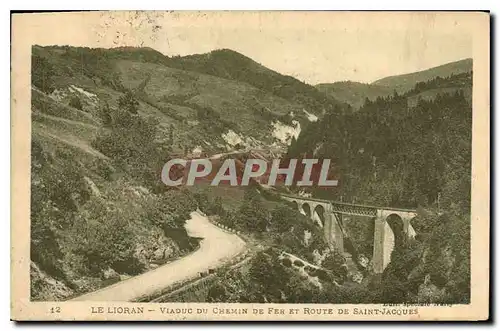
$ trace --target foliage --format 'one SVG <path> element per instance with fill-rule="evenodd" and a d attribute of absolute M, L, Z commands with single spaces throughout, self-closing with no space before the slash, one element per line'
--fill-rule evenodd
<path fill-rule="evenodd" d="M 257 254 L 251 261 L 247 272 L 243 268 L 219 273 L 208 293 L 206 300 L 210 302 L 227 302 L 274 303 L 352 303 L 371 302 L 371 296 L 369 290 L 361 286 L 351 285 L 347 288 L 339 287 L 334 282 L 335 276 L 330 272 L 322 270 L 316 273 L 321 281 L 322 287 L 320 288 L 310 282 L 307 278 L 294 271 L 290 260 L 286 258 L 280 262 L 278 258 L 278 251 L 268 249 Z"/>
<path fill-rule="evenodd" d="M 216 302 L 226 302 L 227 298 L 226 291 L 225 287 L 221 284 L 217 282 L 212 286 L 210 288 L 207 295 L 207 302 L 213 303 Z"/>
<path fill-rule="evenodd" d="M 118 101 L 118 105 L 120 109 L 125 110 L 132 114 L 137 114 L 138 112 L 139 107 L 139 103 L 136 99 L 134 95 L 131 91 L 127 91 L 126 93 L 119 97 Z"/>
<path fill-rule="evenodd" d="M 440 202 L 442 208 L 451 207 L 453 201 L 464 201 L 455 207 L 464 210 L 469 206 L 471 135 L 471 107 L 462 92 L 451 94 L 437 95 L 434 100 L 420 100 L 415 108 L 410 109 L 406 103 L 411 91 L 404 95 L 395 94 L 386 98 L 379 98 L 373 102 L 368 99 L 358 112 L 344 112 L 339 108 L 326 114 L 323 119 L 306 127 L 295 144 L 290 147 L 288 155 L 292 157 L 316 150 L 315 157 L 325 157 L 333 159 L 339 178 L 339 187 L 334 190 L 316 190 L 317 195 L 352 202 L 361 201 L 365 203 L 406 207 L 429 206 Z"/>
<path fill-rule="evenodd" d="M 267 208 L 265 208 L 261 199 L 257 191 L 249 187 L 245 192 L 243 204 L 240 208 L 240 219 L 242 222 L 244 228 L 250 231 L 255 232 L 262 232 L 266 230 L 268 221 L 268 213 Z"/>
<path fill-rule="evenodd" d="M 438 76 L 430 80 L 425 81 L 417 82 L 414 87 L 411 91 L 411 94 L 417 94 L 424 91 L 432 89 L 454 87 L 467 85 L 471 78 L 472 72 L 462 72 L 464 73 L 452 74 L 447 77 Z"/>
<path fill-rule="evenodd" d="M 90 190 L 87 181 L 89 176 L 97 178 L 89 164 L 83 165 L 76 161 L 76 156 L 66 150 L 62 152 L 58 150 L 54 154 L 48 153 L 36 138 L 32 143 L 31 238 L 31 258 L 43 272 L 80 291 L 82 279 L 93 279 L 92 283 L 98 285 L 103 271 L 111 268 L 120 273 L 137 274 L 147 267 L 134 256 L 138 243 L 144 240 L 151 240 L 148 233 L 160 233 L 162 229 L 165 236 L 174 240 L 181 251 L 187 252 L 195 248 L 197 242 L 189 238 L 184 228 L 185 220 L 190 217 L 189 213 L 195 209 L 195 202 L 188 192 L 173 190 L 154 195 L 141 188 L 141 195 L 136 188 L 130 188 L 131 183 L 123 183 L 122 180 L 109 179 L 98 195 Z M 37 298 L 44 287 L 34 287 L 33 298 Z"/>
<path fill-rule="evenodd" d="M 423 232 L 419 239 L 405 242 L 394 250 L 391 256 L 391 261 L 385 270 L 378 288 L 377 294 L 374 298 L 377 302 L 392 303 L 423 301 L 428 300 L 422 297 L 422 286 L 429 288 L 434 292 L 433 302 L 450 303 L 468 303 L 470 299 L 470 240 L 469 236 L 470 226 L 467 218 L 457 215 L 444 214 L 440 216 L 428 214 L 426 218 L 433 226 L 419 228 Z M 424 281 L 429 276 L 429 282 Z"/>
<path fill-rule="evenodd" d="M 434 301 L 451 302 L 468 302 L 470 287 L 470 216 L 471 141 L 472 113 L 471 104 L 462 91 L 436 95 L 434 99 L 419 99 L 415 107 L 408 106 L 408 99 L 430 88 L 442 87 L 459 82 L 461 86 L 471 85 L 471 74 L 467 73 L 443 79 L 439 78 L 418 85 L 413 89 L 402 95 L 397 94 L 372 101 L 367 99 L 359 111 L 353 113 L 339 108 L 325 114 L 323 118 L 307 127 L 290 147 L 288 153 L 290 157 L 307 155 L 314 151 L 314 157 L 325 157 L 333 159 L 339 175 L 340 186 L 334 190 L 314 190 L 315 196 L 356 203 L 361 202 L 366 204 L 418 208 L 420 214 L 412 223 L 417 233 L 416 240 L 404 242 L 395 249 L 372 298 L 379 303 L 412 302 L 419 299 L 422 285 L 435 294 Z M 351 239 L 353 253 L 362 252 L 369 257 L 372 248 L 365 233 L 372 233 L 369 226 L 360 227 L 353 222 L 344 222 L 345 227 Z M 431 280 L 424 284 L 426 277 Z"/>
<path fill-rule="evenodd" d="M 36 46 L 32 49 L 34 54 L 38 54 L 52 50 L 57 50 L 60 55 L 58 58 L 59 63 L 57 67 L 58 74 L 62 76 L 77 75 L 83 75 L 95 81 L 99 80 L 104 84 L 118 91 L 125 91 L 118 74 L 113 70 L 114 66 L 112 63 L 114 51 L 96 48 L 61 46 L 42 47 Z M 77 72 L 73 72 L 73 68 L 78 68 Z"/>
<path fill-rule="evenodd" d="M 147 213 L 147 218 L 149 219 L 157 225 L 163 228 L 182 228 L 186 220 L 190 218 L 190 214 L 195 208 L 196 203 L 195 199 L 188 191 L 174 190 L 170 190 L 159 194 L 158 195 L 158 200 L 152 201 L 153 205 L 149 206 Z"/>
<path fill-rule="evenodd" d="M 220 134 L 230 129 L 234 129 L 235 127 L 232 123 L 221 117 L 221 115 L 210 107 L 200 106 L 194 103 L 186 103 L 185 105 L 192 108 L 196 109 L 196 117 L 202 126 L 209 132 L 217 134 Z"/>
<path fill-rule="evenodd" d="M 69 104 L 70 106 L 77 109 L 82 110 L 83 110 L 83 106 L 81 101 L 79 97 L 78 96 L 74 96 L 70 99 Z"/>
<path fill-rule="evenodd" d="M 346 263 L 345 259 L 341 253 L 336 249 L 332 249 L 325 258 L 322 263 L 322 267 L 335 273 L 339 278 L 343 280 L 347 277 L 347 273 L 345 268 L 342 266 Z"/>
<path fill-rule="evenodd" d="M 30 249 L 31 259 L 37 263 L 38 263 L 39 267 L 51 275 L 59 279 L 63 279 L 65 278 L 60 261 L 62 254 L 58 239 L 57 230 L 59 217 L 57 208 L 49 201 L 45 202 L 42 202 L 42 205 L 37 205 L 37 212 L 31 212 L 31 242 Z"/>
<path fill-rule="evenodd" d="M 271 211 L 271 216 L 270 227 L 271 231 L 278 233 L 283 233 L 289 231 L 293 225 L 292 220 L 297 217 L 297 211 L 296 211 L 285 205 L 279 205 Z"/>
<path fill-rule="evenodd" d="M 214 198 L 212 202 L 208 207 L 207 212 L 210 215 L 224 215 L 226 211 L 224 209 L 222 203 L 222 198 L 218 196 Z"/>
<path fill-rule="evenodd" d="M 115 117 L 110 130 L 102 131 L 92 143 L 94 147 L 112 158 L 116 166 L 122 169 L 132 177 L 140 180 L 144 180 L 147 186 L 157 191 L 161 191 L 166 189 L 165 185 L 159 181 L 159 176 L 164 163 L 168 158 L 168 152 L 166 147 L 155 141 L 157 132 L 157 119 L 152 117 L 146 118 L 132 114 L 128 111 L 118 110 Z"/>
<path fill-rule="evenodd" d="M 207 297 L 207 301 L 212 302 L 230 302 L 275 303 L 286 302 L 287 291 L 289 291 L 287 284 L 291 273 L 284 267 L 280 263 L 276 255 L 269 250 L 263 252 L 260 252 L 252 259 L 247 273 L 244 273 L 240 270 L 234 270 L 216 275 L 218 278 L 210 289 Z"/>
<path fill-rule="evenodd" d="M 159 180 L 160 171 L 169 153 L 156 139 L 158 131 L 156 120 L 135 114 L 140 106 L 136 100 L 124 94 L 119 109 L 113 109 L 104 101 L 98 112 L 104 127 L 91 144 L 108 158 L 92 155 L 75 148 L 69 148 L 65 145 L 49 143 L 35 135 L 32 141 L 31 234 L 31 258 L 41 271 L 73 288 L 78 292 L 96 289 L 100 286 L 103 272 L 111 268 L 119 273 L 137 274 L 149 267 L 144 263 L 149 253 L 141 253 L 140 260 L 136 256 L 137 250 L 144 242 L 154 240 L 160 235 L 163 244 L 172 246 L 172 257 L 193 250 L 197 244 L 196 240 L 188 237 L 183 225 L 197 205 L 188 192 L 169 190 Z M 61 74 L 61 64 L 54 69 L 49 62 L 35 51 L 35 58 L 40 58 L 41 66 L 36 67 L 33 85 L 42 89 L 40 78 L 53 69 L 49 78 Z M 59 116 L 60 105 L 35 90 L 34 106 L 40 108 L 35 102 L 39 101 L 54 109 L 50 114 Z M 41 286 L 35 287 L 31 298 L 41 298 L 46 281 Z M 71 100 L 71 107 L 82 108 L 75 98 Z M 65 59 L 70 63 L 77 59 L 70 56 Z M 81 117 L 76 120 L 89 121 L 89 117 Z M 94 78 L 100 78 L 89 71 L 85 71 Z"/>
<path fill-rule="evenodd" d="M 73 246 L 73 253 L 83 257 L 84 267 L 92 274 L 97 275 L 108 266 L 119 272 L 124 272 L 132 274 L 137 274 L 145 267 L 140 265 L 133 255 L 135 247 L 134 240 L 134 236 L 131 224 L 134 220 L 130 213 L 117 210 L 110 212 L 109 208 L 113 208 L 97 199 L 92 199 L 87 207 L 86 212 L 81 214 L 76 215 L 72 230 Z"/>
<path fill-rule="evenodd" d="M 31 67 L 31 83 L 38 88 L 43 92 L 48 93 L 52 93 L 55 88 L 55 83 L 54 79 L 55 71 L 53 66 L 48 60 L 41 56 L 33 54 L 31 58 L 32 62 Z"/>
<path fill-rule="evenodd" d="M 112 115 L 111 110 L 108 103 L 107 102 L 99 108 L 99 115 L 101 119 L 102 123 L 104 127 L 110 127 L 113 123 L 113 119 Z"/>

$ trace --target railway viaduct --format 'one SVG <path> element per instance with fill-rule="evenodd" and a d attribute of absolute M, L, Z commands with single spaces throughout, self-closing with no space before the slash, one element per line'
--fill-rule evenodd
<path fill-rule="evenodd" d="M 417 214 L 415 210 L 386 207 L 380 207 L 357 204 L 351 204 L 284 194 L 281 194 L 282 199 L 292 202 L 299 211 L 308 217 L 323 229 L 326 242 L 330 245 L 334 245 L 340 252 L 344 253 L 344 240 L 346 233 L 343 224 L 343 216 L 348 215 L 366 217 L 374 220 L 374 232 L 373 236 L 374 240 L 372 264 L 375 273 L 382 273 L 385 268 L 390 261 L 391 254 L 397 242 L 402 239 L 402 236 L 413 237 L 416 233 L 411 225 L 411 221 Z"/>

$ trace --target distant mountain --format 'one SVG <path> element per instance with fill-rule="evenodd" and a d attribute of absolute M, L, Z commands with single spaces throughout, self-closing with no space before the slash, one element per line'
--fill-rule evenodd
<path fill-rule="evenodd" d="M 467 96 L 471 94 L 470 83 L 472 68 L 472 59 L 465 59 L 414 73 L 386 77 L 369 84 L 350 81 L 343 81 L 331 83 L 324 83 L 316 85 L 317 89 L 340 102 L 346 103 L 357 109 L 362 106 L 367 98 L 371 101 L 375 101 L 379 97 L 386 97 L 392 95 L 395 91 L 400 94 L 408 92 L 417 86 L 416 90 L 412 91 L 412 95 L 416 97 L 425 91 L 422 96 L 427 98 L 442 93 L 448 93 L 453 92 L 457 89 L 463 90 Z"/>
<path fill-rule="evenodd" d="M 453 75 L 470 72 L 472 71 L 472 58 L 462 60 L 449 63 L 421 71 L 400 75 L 390 76 L 374 81 L 371 85 L 381 86 L 397 90 L 399 92 L 405 92 L 414 87 L 417 83 L 431 80 L 439 76 L 443 78 Z"/>
<path fill-rule="evenodd" d="M 362 83 L 350 81 L 344 81 L 340 82 L 317 84 L 316 88 L 320 91 L 325 93 L 340 101 L 348 104 L 357 109 L 363 105 L 366 98 L 370 99 L 372 101 L 379 97 L 384 97 L 389 95 L 394 92 L 391 88 L 383 86 Z"/>

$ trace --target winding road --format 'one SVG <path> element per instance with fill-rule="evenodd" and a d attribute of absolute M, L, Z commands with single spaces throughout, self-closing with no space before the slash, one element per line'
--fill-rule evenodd
<path fill-rule="evenodd" d="M 190 254 L 175 261 L 140 275 L 128 279 L 96 291 L 75 298 L 70 301 L 131 301 L 146 296 L 154 294 L 178 282 L 189 279 L 210 268 L 215 268 L 240 253 L 245 249 L 245 243 L 240 237 L 235 234 L 224 231 L 214 225 L 204 216 L 197 212 L 191 212 L 191 219 L 187 220 L 185 227 L 189 236 L 194 237 L 202 238 L 199 249 Z"/>

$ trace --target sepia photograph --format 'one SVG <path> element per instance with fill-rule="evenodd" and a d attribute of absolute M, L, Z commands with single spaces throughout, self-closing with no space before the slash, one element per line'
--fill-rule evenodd
<path fill-rule="evenodd" d="M 13 161 L 12 272 L 13 319 L 74 320 L 365 320 L 488 319 L 489 277 L 489 14 L 484 12 L 185 12 L 98 11 L 14 14 L 12 19 Z"/>

